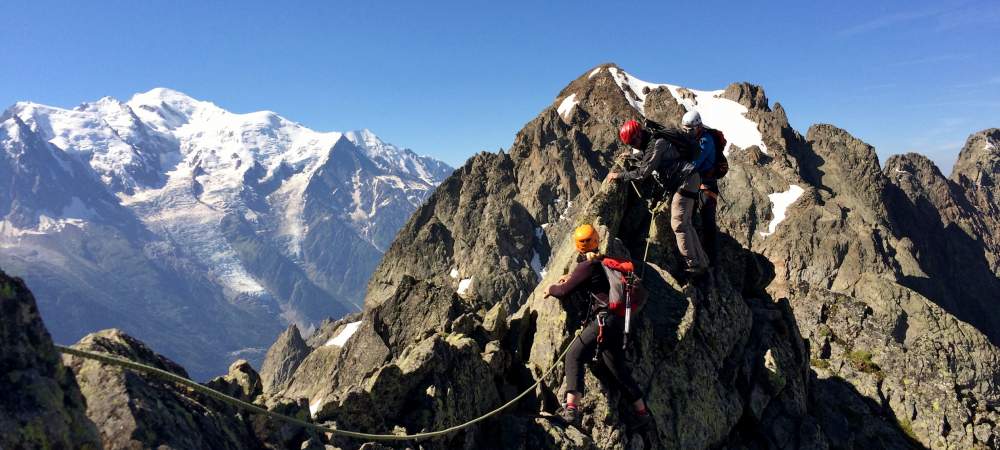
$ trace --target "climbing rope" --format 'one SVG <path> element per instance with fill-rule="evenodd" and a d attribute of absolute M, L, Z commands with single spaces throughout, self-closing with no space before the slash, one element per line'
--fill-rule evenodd
<path fill-rule="evenodd" d="M 181 385 L 235 407 L 243 409 L 281 421 L 319 432 L 365 440 L 378 441 L 396 441 L 421 440 L 443 436 L 462 430 L 493 416 L 512 406 L 539 386 L 541 382 L 551 375 L 558 364 L 566 355 L 572 342 L 580 335 L 582 331 L 578 331 L 565 347 L 562 352 L 539 379 L 531 386 L 503 405 L 481 416 L 461 424 L 437 431 L 401 435 L 389 434 L 373 434 L 340 429 L 316 424 L 296 418 L 273 412 L 259 406 L 240 400 L 176 374 L 152 366 L 104 353 L 87 351 L 55 344 L 56 349 L 62 353 L 144 373 Z"/>

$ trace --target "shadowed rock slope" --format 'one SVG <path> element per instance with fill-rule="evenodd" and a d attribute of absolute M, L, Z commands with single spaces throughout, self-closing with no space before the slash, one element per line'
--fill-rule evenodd
<path fill-rule="evenodd" d="M 73 375 L 61 364 L 51 338 L 40 318 L 34 298 L 20 279 L 10 277 L 0 271 L 0 379 L 4 387 L 0 390 L 0 448 L 69 448 L 92 449 L 101 448 L 95 426 L 86 416 L 86 402 Z"/>

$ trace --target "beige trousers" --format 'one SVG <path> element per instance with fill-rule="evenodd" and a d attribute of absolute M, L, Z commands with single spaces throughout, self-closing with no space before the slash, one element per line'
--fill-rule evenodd
<path fill-rule="evenodd" d="M 695 269 L 700 269 L 708 266 L 708 258 L 701 246 L 700 240 L 692 223 L 693 214 L 696 207 L 695 200 L 698 194 L 698 188 L 701 182 L 699 173 L 693 173 L 673 196 L 671 204 L 671 226 L 675 234 L 678 248 L 686 263 L 688 268 Z M 682 192 L 688 192 L 688 196 L 682 195 Z"/>

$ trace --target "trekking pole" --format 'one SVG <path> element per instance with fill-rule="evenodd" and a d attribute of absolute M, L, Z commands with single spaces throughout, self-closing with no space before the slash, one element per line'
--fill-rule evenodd
<path fill-rule="evenodd" d="M 631 308 L 631 296 L 627 289 L 625 295 L 625 320 L 623 342 L 622 350 L 626 350 L 628 345 L 628 339 L 630 330 Z"/>
<path fill-rule="evenodd" d="M 647 264 L 648 252 L 650 244 L 652 238 L 650 234 L 655 223 L 656 212 L 655 207 L 651 212 L 650 226 L 647 232 L 646 244 L 645 247 L 642 261 L 643 261 L 640 278 L 644 278 L 646 268 Z"/>
<path fill-rule="evenodd" d="M 634 181 L 630 181 L 630 183 L 635 191 L 639 199 L 643 199 L 643 198 Z"/>

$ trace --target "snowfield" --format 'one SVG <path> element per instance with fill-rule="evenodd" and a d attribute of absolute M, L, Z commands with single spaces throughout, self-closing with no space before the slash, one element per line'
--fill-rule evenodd
<path fill-rule="evenodd" d="M 757 124 L 746 117 L 747 108 L 736 102 L 721 97 L 725 90 L 703 91 L 690 89 L 674 85 L 650 83 L 639 79 L 619 69 L 612 67 L 608 69 L 632 106 L 645 116 L 644 104 L 647 94 L 643 93 L 645 88 L 650 92 L 660 87 L 666 87 L 678 103 L 682 104 L 688 111 L 699 111 L 705 126 L 723 131 L 728 143 L 743 149 L 756 145 L 766 154 L 768 152 Z"/>

